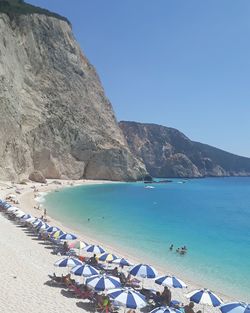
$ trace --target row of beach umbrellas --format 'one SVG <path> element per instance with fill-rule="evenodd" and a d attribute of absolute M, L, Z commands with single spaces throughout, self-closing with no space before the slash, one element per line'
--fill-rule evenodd
<path fill-rule="evenodd" d="M 70 273 L 78 276 L 89 277 L 85 280 L 86 285 L 98 292 L 102 291 L 106 291 L 108 296 L 113 300 L 131 309 L 141 308 L 147 305 L 144 295 L 143 295 L 131 288 L 122 287 L 119 278 L 104 274 L 100 274 L 99 271 L 92 266 L 87 264 L 77 264 L 80 262 L 76 259 L 72 262 L 72 258 L 67 258 L 69 263 L 66 264 L 64 259 L 56 263 L 58 265 L 60 262 L 66 266 L 67 266 L 74 265 Z M 207 289 L 199 289 L 185 295 L 192 301 L 198 304 L 206 305 L 210 305 L 214 307 L 220 307 L 221 313 L 250 313 L 250 307 L 248 304 L 237 302 L 227 304 L 223 304 L 222 300 L 214 293 Z M 181 283 L 182 287 L 180 287 L 179 279 L 168 276 L 163 276 L 155 280 L 155 282 L 164 286 L 168 279 L 172 279 L 172 285 L 177 285 L 177 288 L 184 288 L 184 282 Z M 159 307 L 150 312 L 153 313 L 176 313 L 181 312 L 177 309 L 166 307 Z M 133 272 L 136 276 L 139 272 L 138 268 L 145 268 L 144 264 L 138 264 L 130 270 L 131 276 Z M 167 285 L 171 284 L 168 280 Z M 147 267 L 148 271 L 152 274 Z"/>
<path fill-rule="evenodd" d="M 134 309 L 144 307 L 146 303 L 145 297 L 137 291 L 131 288 L 122 287 L 119 278 L 110 275 L 102 274 L 93 266 L 83 263 L 78 258 L 68 257 L 57 261 L 54 265 L 60 267 L 72 267 L 71 274 L 79 276 L 87 277 L 85 282 L 87 286 L 97 291 L 106 291 L 108 296 L 115 301 L 128 308 Z M 124 258 L 117 258 L 114 254 L 106 253 L 104 249 L 98 245 L 89 245 L 82 241 L 76 241 L 69 245 L 72 248 L 99 255 L 97 260 L 116 264 L 120 266 L 133 266 L 129 272 L 131 275 L 140 277 L 144 279 L 155 279 L 155 283 L 164 286 L 176 288 L 186 288 L 187 286 L 183 281 L 173 276 L 168 275 L 157 277 L 157 272 L 152 266 L 145 264 L 138 264 L 134 266 L 131 262 Z M 13 214 L 22 222 L 28 223 L 34 227 L 37 231 L 46 233 L 52 238 L 64 241 L 72 241 L 77 239 L 76 235 L 64 232 L 57 227 L 51 226 L 42 220 L 25 213 L 19 208 L 13 206 L 6 201 L 0 200 L 0 207 L 4 209 L 7 214 Z M 250 313 L 250 305 L 242 302 L 235 302 L 224 304 L 218 296 L 208 289 L 201 289 L 190 292 L 185 296 L 197 304 L 210 305 L 214 307 L 219 307 L 222 313 Z M 177 313 L 181 311 L 167 307 L 159 307 L 150 312 L 153 313 Z"/>

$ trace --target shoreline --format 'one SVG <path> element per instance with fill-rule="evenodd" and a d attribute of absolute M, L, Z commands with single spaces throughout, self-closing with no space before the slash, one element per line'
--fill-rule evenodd
<path fill-rule="evenodd" d="M 34 197 L 35 193 L 30 187 L 35 186 L 41 193 L 45 192 L 47 193 L 69 187 L 84 186 L 88 185 L 97 184 L 117 183 L 118 182 L 100 181 L 74 181 L 72 186 L 72 182 L 68 181 L 56 180 L 58 182 L 54 184 L 55 180 L 48 180 L 49 184 L 47 185 L 32 182 L 25 185 L 17 185 L 23 189 L 19 191 L 22 193 L 16 196 L 20 203 L 18 206 L 25 212 L 37 217 L 43 216 L 43 209 L 34 209 L 34 206 L 38 204 Z M 135 263 L 142 263 L 146 261 L 134 255 L 122 250 L 122 248 L 110 244 L 106 242 L 95 238 L 94 234 L 90 236 L 81 232 L 81 233 L 73 228 L 66 225 L 61 221 L 57 220 L 49 215 L 47 217 L 49 225 L 57 226 L 66 231 L 74 233 L 77 235 L 79 240 L 87 241 L 89 243 L 101 244 L 107 251 L 129 259 Z M 182 290 L 171 289 L 173 299 L 177 299 L 184 303 L 188 303 L 188 299 L 183 295 L 192 290 L 205 287 L 198 283 L 185 278 L 185 273 L 179 274 L 177 276 L 185 281 L 188 286 L 187 290 L 182 291 Z M 0 190 L 0 196 L 3 200 L 8 194 L 14 193 L 12 189 L 7 189 L 5 188 Z M 152 283 L 153 282 L 148 279 L 144 285 L 161 291 L 162 287 Z M 233 300 L 231 297 L 215 290 L 214 290 L 226 303 Z M 159 275 L 167 273 L 159 266 L 155 266 L 159 274 Z M 7 182 L 0 182 L 0 187 L 4 184 L 9 185 L 11 184 Z M 215 308 L 209 307 L 207 311 L 214 312 Z M 54 269 L 52 263 L 51 270 L 48 274 L 52 273 Z M 202 306 L 195 305 L 198 310 Z M 168 270 L 168 274 L 174 274 L 173 272 L 171 273 Z M 56 256 L 57 259 L 61 257 Z M 62 184 L 58 184 L 59 181 Z"/>

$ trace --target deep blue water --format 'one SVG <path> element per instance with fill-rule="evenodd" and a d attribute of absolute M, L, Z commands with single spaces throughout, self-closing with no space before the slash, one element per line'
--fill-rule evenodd
<path fill-rule="evenodd" d="M 64 222 L 89 235 L 94 234 L 95 238 L 120 246 L 129 253 L 142 256 L 149 262 L 160 265 L 164 270 L 178 273 L 181 279 L 187 278 L 199 283 L 205 287 L 222 292 L 239 300 L 250 301 L 250 178 L 209 178 L 189 180 L 181 185 L 178 179 L 171 183 L 155 185 L 155 189 L 145 189 L 144 183 L 130 183 L 95 185 L 77 187 L 64 189 L 63 191 L 50 193 L 46 198 L 46 205 L 50 215 Z M 174 252 L 170 252 L 168 248 L 172 242 L 175 248 L 185 245 L 189 248 L 186 256 L 180 256 Z"/>

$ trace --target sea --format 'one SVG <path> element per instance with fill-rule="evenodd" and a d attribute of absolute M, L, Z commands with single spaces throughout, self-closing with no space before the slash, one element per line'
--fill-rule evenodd
<path fill-rule="evenodd" d="M 201 286 L 218 291 L 238 301 L 250 301 L 250 177 L 233 177 L 231 178 L 212 178 L 181 180 L 175 179 L 168 183 L 149 185 L 142 182 L 132 183 L 115 183 L 99 184 L 67 188 L 46 195 L 44 205 L 47 209 L 49 215 L 82 233 L 115 247 L 119 247 L 129 255 L 138 256 L 147 263 L 157 265 L 167 274 L 175 274 L 183 280 L 193 281 Z M 188 249 L 185 255 L 178 254 L 175 249 L 185 245 Z M 175 247 L 173 251 L 168 250 L 171 244 Z"/>

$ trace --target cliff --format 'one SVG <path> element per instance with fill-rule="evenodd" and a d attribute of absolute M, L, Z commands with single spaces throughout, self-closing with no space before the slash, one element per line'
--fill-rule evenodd
<path fill-rule="evenodd" d="M 204 144 L 192 141 L 179 131 L 175 129 L 154 124 L 144 124 L 133 122 L 128 122 L 122 121 L 119 124 L 125 136 L 131 151 L 138 157 L 143 160 L 149 173 L 154 177 L 192 177 L 215 176 L 250 176 L 250 159 L 238 156 Z"/>
<path fill-rule="evenodd" d="M 142 177 L 145 173 L 145 166 L 131 154 L 123 135 L 116 121 L 112 107 L 105 95 L 96 71 L 84 55 L 73 36 L 70 24 L 62 18 L 55 17 L 50 14 L 40 14 L 29 12 L 24 14 L 19 10 L 10 12 L 12 8 L 8 7 L 8 13 L 0 13 L 0 113 L 1 117 L 0 130 L 0 178 L 15 180 L 26 177 L 35 170 L 41 171 L 46 178 L 63 178 L 78 179 L 82 178 L 118 180 L 135 180 Z"/>

